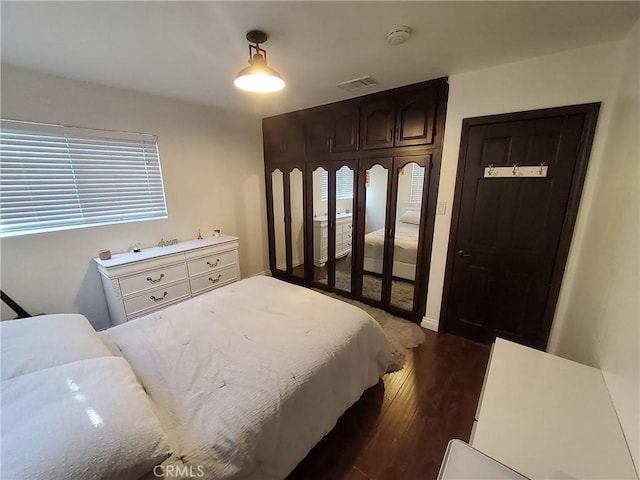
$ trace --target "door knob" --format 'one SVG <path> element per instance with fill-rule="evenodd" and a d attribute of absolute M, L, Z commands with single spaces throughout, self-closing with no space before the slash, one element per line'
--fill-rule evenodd
<path fill-rule="evenodd" d="M 468 253 L 461 249 L 457 252 L 458 256 L 463 257 L 469 257 L 472 255 Z"/>

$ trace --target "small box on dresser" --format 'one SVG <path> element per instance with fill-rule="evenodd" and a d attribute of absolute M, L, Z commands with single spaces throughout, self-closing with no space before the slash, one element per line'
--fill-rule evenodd
<path fill-rule="evenodd" d="M 129 252 L 115 255 L 109 260 L 94 258 L 101 276 L 112 324 L 116 325 L 163 308 L 173 303 L 177 303 L 240 279 L 238 259 L 239 238 L 230 236 L 221 236 L 197 240 L 186 241 L 170 246 L 149 248 L 139 252 Z"/>

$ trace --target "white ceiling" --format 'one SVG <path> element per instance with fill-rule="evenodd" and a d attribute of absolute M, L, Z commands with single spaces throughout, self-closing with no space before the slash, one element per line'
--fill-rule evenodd
<path fill-rule="evenodd" d="M 623 38 L 639 17 L 639 2 L 222 2 L 13 2 L 1 1 L 1 61 L 62 76 L 247 112 L 262 116 L 322 104 L 401 85 Z M 284 91 L 264 96 L 241 92 L 231 85 L 238 71 L 248 63 L 247 31 L 258 27 L 270 35 L 266 45 L 269 65 L 279 71 L 288 83 Z M 381 84 L 352 94 L 337 88 L 334 84 L 366 75 L 370 75 Z M 397 24 L 409 25 L 415 33 L 406 44 L 393 47 L 386 43 L 386 33 Z"/>

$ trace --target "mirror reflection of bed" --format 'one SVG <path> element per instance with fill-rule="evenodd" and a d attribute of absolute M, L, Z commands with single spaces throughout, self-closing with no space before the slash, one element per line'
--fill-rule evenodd
<path fill-rule="evenodd" d="M 392 279 L 390 305 L 406 310 L 413 310 L 414 290 L 422 197 L 424 178 L 424 168 L 411 161 L 396 172 L 398 176 L 393 249 Z M 375 165 L 366 172 L 366 205 L 363 276 L 363 296 L 380 302 L 382 293 L 382 273 L 383 269 L 388 173 L 387 169 L 380 165 Z"/>

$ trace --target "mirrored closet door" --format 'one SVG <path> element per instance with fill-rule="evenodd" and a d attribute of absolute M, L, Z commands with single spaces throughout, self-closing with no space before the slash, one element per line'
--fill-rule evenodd
<path fill-rule="evenodd" d="M 304 198 L 303 181 L 304 177 L 303 172 L 300 168 L 294 168 L 289 174 L 290 195 L 291 207 L 291 237 L 292 263 L 291 274 L 296 277 L 301 279 L 305 279 L 305 247 L 304 224 Z"/>
<path fill-rule="evenodd" d="M 397 308 L 408 311 L 414 310 L 414 302 L 416 291 L 416 279 L 419 256 L 418 254 L 424 193 L 425 175 L 424 157 L 396 157 L 394 161 L 394 190 L 393 215 L 394 219 L 391 251 L 392 259 L 389 304 Z"/>
<path fill-rule="evenodd" d="M 328 285 L 328 261 L 329 243 L 328 188 L 328 170 L 321 167 L 317 167 L 311 171 L 312 181 L 312 200 L 313 210 L 312 227 L 313 235 L 312 239 L 313 243 L 313 275 L 312 280 L 323 285 Z"/>
<path fill-rule="evenodd" d="M 273 219 L 273 236 L 272 240 L 274 252 L 273 258 L 275 261 L 272 267 L 282 272 L 286 272 L 287 268 L 286 259 L 285 228 L 284 180 L 284 173 L 279 169 L 275 169 L 270 176 L 270 182 L 272 194 L 272 205 L 271 207 Z"/>
<path fill-rule="evenodd" d="M 305 279 L 305 255 L 304 188 L 304 165 L 279 165 L 266 175 L 269 180 L 267 184 L 268 201 L 268 214 L 273 220 L 269 225 L 271 269 L 276 273 L 285 274 L 301 279 Z"/>
<path fill-rule="evenodd" d="M 322 166 L 312 168 L 311 177 L 311 192 L 313 207 L 312 229 L 313 253 L 313 281 L 323 286 L 349 293 L 352 291 L 352 282 L 354 265 L 353 260 L 354 212 L 356 161 L 343 161 L 341 162 L 324 162 Z"/>
<path fill-rule="evenodd" d="M 405 316 L 416 316 L 420 307 L 424 304 L 417 295 L 426 295 L 425 289 L 420 287 L 422 281 L 420 267 L 423 257 L 420 253 L 422 246 L 421 234 L 424 230 L 423 210 L 426 204 L 425 192 L 428 186 L 428 175 L 429 155 L 412 156 L 361 160 L 359 181 L 361 186 L 359 197 L 362 214 L 359 219 L 359 229 L 362 233 L 358 240 L 361 257 L 357 273 L 360 278 L 356 295 L 366 301 L 370 301 L 392 311 L 403 312 Z"/>
<path fill-rule="evenodd" d="M 392 158 L 382 158 L 360 162 L 361 178 L 360 177 L 361 192 L 359 199 L 361 203 L 360 211 L 364 213 L 359 217 L 360 229 L 363 233 L 361 242 L 362 264 L 358 270 L 360 274 L 360 295 L 364 298 L 382 303 L 385 251 L 388 246 L 387 207 L 389 198 L 390 174 Z"/>
<path fill-rule="evenodd" d="M 353 248 L 354 222 L 355 174 L 356 170 L 352 166 L 344 165 L 334 171 L 335 179 L 335 267 L 334 271 L 335 279 L 335 289 L 347 292 L 352 292 Z"/>

